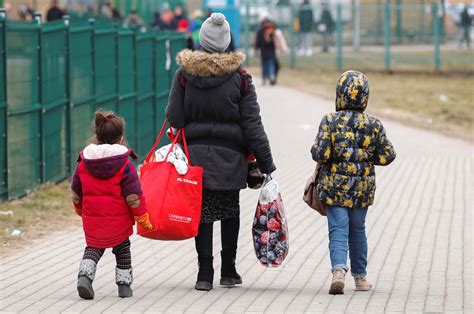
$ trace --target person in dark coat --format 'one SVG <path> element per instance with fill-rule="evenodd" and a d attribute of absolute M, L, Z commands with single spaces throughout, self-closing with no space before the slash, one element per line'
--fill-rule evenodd
<path fill-rule="evenodd" d="M 52 0 L 51 3 L 51 5 L 48 11 L 47 12 L 47 16 L 46 18 L 48 22 L 55 21 L 53 20 L 58 20 L 62 19 L 65 14 L 65 13 L 59 6 L 59 1 L 57 0 Z"/>
<path fill-rule="evenodd" d="M 469 14 L 467 6 L 466 5 L 461 13 L 460 21 L 460 25 L 462 29 L 462 36 L 459 45 L 461 49 L 465 40 L 468 50 L 470 47 L 470 31 L 472 23 L 472 20 Z"/>
<path fill-rule="evenodd" d="M 275 39 L 276 26 L 270 19 L 266 18 L 261 22 L 261 26 L 257 33 L 255 47 L 255 49 L 260 51 L 262 70 L 263 84 L 265 85 L 267 78 L 272 86 L 276 83 L 277 61 Z"/>
<path fill-rule="evenodd" d="M 322 51 L 324 52 L 328 52 L 329 50 L 330 42 L 332 34 L 334 30 L 334 26 L 335 24 L 330 11 L 327 3 L 323 3 L 322 6 L 322 11 L 318 28 L 321 33 L 322 33 L 323 37 L 323 44 Z"/>
<path fill-rule="evenodd" d="M 161 14 L 159 11 L 155 11 L 153 15 L 153 19 L 151 25 L 151 27 L 155 30 L 164 30 L 166 27 L 161 16 Z"/>
<path fill-rule="evenodd" d="M 314 20 L 313 15 L 313 11 L 311 6 L 309 0 L 305 0 L 301 6 L 299 11 L 300 37 L 300 55 L 311 56 L 313 52 L 312 49 L 313 44 L 312 41 L 312 35 Z"/>
<path fill-rule="evenodd" d="M 263 174 L 271 174 L 276 168 L 274 164 L 268 139 L 263 126 L 255 89 L 250 76 L 240 71 L 246 56 L 239 52 L 226 53 L 230 40 L 230 28 L 223 14 L 214 13 L 202 25 L 199 39 L 202 50 L 198 51 L 185 50 L 178 54 L 177 59 L 180 68 L 174 75 L 166 116 L 173 128 L 184 128 L 193 164 L 204 168 L 202 216 L 198 235 L 195 240 L 199 264 L 199 270 L 195 289 L 200 290 L 211 290 L 214 277 L 212 243 L 214 222 L 221 220 L 222 258 L 220 284 L 230 287 L 243 282 L 236 270 L 235 263 L 240 220 L 239 191 L 247 186 L 246 182 L 248 166 L 246 158 L 248 151 L 252 151 Z M 247 90 L 243 94 L 241 86 L 244 79 L 248 84 Z"/>

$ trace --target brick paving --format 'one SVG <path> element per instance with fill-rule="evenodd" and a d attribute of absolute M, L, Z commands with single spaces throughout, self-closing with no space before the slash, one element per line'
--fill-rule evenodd
<path fill-rule="evenodd" d="M 217 223 L 214 242 L 216 276 L 215 289 L 210 292 L 198 292 L 193 289 L 197 268 L 194 241 L 170 242 L 153 241 L 132 236 L 132 253 L 135 277 L 133 298 L 118 299 L 114 279 L 115 258 L 109 249 L 100 262 L 94 287 L 96 292 L 95 300 L 87 301 L 79 299 L 75 288 L 77 272 L 84 245 L 82 230 L 75 227 L 34 242 L 29 248 L 2 259 L 0 274 L 0 312 L 87 313 L 147 312 L 180 313 L 184 312 L 233 313 L 251 312 L 258 313 L 323 313 L 437 312 L 472 313 L 473 241 L 472 224 L 472 177 L 473 147 L 465 142 L 388 121 L 383 122 L 398 152 L 398 159 L 388 168 L 377 168 L 377 184 L 376 203 L 370 208 L 367 220 L 369 244 L 369 278 L 375 286 L 372 292 L 354 292 L 352 278 L 347 275 L 345 295 L 333 296 L 328 294 L 330 274 L 326 220 L 302 203 L 302 187 L 314 166 L 309 153 L 320 119 L 324 113 L 332 111 L 333 102 L 282 87 L 258 87 L 264 122 L 270 138 L 278 171 L 274 174 L 282 187 L 290 229 L 290 254 L 280 269 L 266 269 L 259 264 L 253 252 L 250 229 L 258 191 L 242 191 L 241 229 L 237 265 L 245 283 L 240 288 L 226 289 L 218 287 L 220 238 Z"/>

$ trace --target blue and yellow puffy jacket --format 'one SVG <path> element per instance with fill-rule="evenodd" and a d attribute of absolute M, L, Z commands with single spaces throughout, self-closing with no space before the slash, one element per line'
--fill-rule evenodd
<path fill-rule="evenodd" d="M 367 106 L 369 91 L 368 81 L 364 74 L 356 71 L 348 71 L 343 74 L 338 81 L 336 99 L 336 112 L 325 115 L 321 121 L 316 139 L 311 151 L 313 159 L 322 165 L 317 184 L 317 189 L 320 199 L 329 206 L 339 206 L 351 208 L 364 208 L 373 204 L 376 186 L 375 179 L 375 165 L 388 165 L 395 159 L 396 153 L 392 144 L 387 137 L 386 132 L 381 122 L 376 118 L 370 116 L 364 112 Z"/>

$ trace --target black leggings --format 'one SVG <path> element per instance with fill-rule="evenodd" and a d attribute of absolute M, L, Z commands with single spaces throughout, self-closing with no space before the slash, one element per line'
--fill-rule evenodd
<path fill-rule="evenodd" d="M 116 258 L 117 268 L 122 269 L 131 269 L 131 254 L 130 247 L 131 243 L 128 239 L 123 242 L 117 246 L 113 247 L 112 252 Z M 98 248 L 86 247 L 84 251 L 83 259 L 91 259 L 97 264 L 105 252 L 105 248 Z"/>
<path fill-rule="evenodd" d="M 240 220 L 239 216 L 234 218 L 226 219 L 221 220 L 221 234 L 222 250 L 231 253 L 235 254 L 237 248 L 237 244 L 240 226 Z M 199 226 L 199 230 L 198 235 L 195 239 L 196 250 L 199 257 L 213 257 L 213 223 L 205 223 L 201 222 Z"/>

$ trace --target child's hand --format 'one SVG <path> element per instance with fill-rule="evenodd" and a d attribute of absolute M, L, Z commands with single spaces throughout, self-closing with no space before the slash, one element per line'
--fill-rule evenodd
<path fill-rule="evenodd" d="M 76 214 L 80 216 L 82 216 L 82 200 L 73 190 L 72 195 L 72 202 L 75 209 Z"/>
<path fill-rule="evenodd" d="M 146 213 L 143 215 L 139 216 L 135 216 L 135 219 L 144 229 L 149 230 L 153 229 L 153 227 L 149 219 L 149 215 L 150 214 Z"/>
<path fill-rule="evenodd" d="M 166 133 L 168 138 L 171 142 L 173 142 L 178 131 L 177 129 L 170 127 L 167 131 Z"/>
<path fill-rule="evenodd" d="M 82 217 L 82 208 L 74 206 L 74 210 L 78 216 Z"/>
<path fill-rule="evenodd" d="M 74 209 L 77 215 L 82 217 L 82 209 L 80 205 L 75 203 L 73 203 L 74 207 Z"/>

